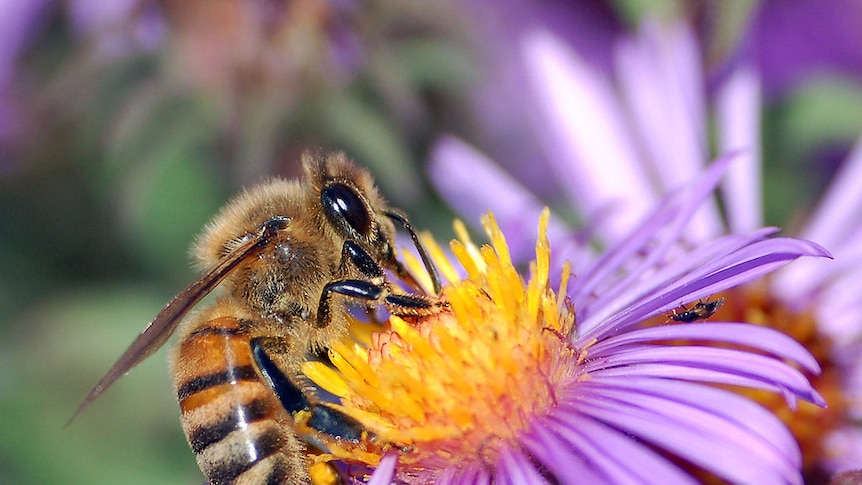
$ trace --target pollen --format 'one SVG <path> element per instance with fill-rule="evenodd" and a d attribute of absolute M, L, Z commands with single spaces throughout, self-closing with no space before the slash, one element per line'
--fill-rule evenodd
<path fill-rule="evenodd" d="M 491 213 L 482 221 L 491 244 L 476 247 L 461 224 L 455 223 L 459 238 L 449 245 L 457 261 L 451 262 L 432 240 L 425 243 L 447 283 L 441 296 L 450 303 L 448 311 L 408 322 L 393 315 L 384 331 L 371 334 L 366 345 L 359 341 L 343 342 L 332 347 L 330 359 L 336 370 L 313 363 L 306 364 L 305 373 L 318 385 L 340 398 L 340 409 L 359 420 L 376 436 L 377 447 L 355 450 L 347 446 L 333 446 L 329 452 L 338 459 L 375 465 L 382 454 L 392 449 L 398 450 L 398 478 L 407 482 L 427 482 L 436 478 L 440 471 L 455 464 L 495 463 L 503 446 L 513 445 L 534 420 L 546 414 L 556 403 L 555 391 L 579 376 L 572 375 L 574 366 L 564 365 L 576 352 L 568 341 L 574 325 L 574 315 L 564 296 L 568 271 L 565 267 L 559 293 L 552 290 L 549 280 L 550 247 L 546 234 L 548 215 L 546 210 L 540 218 L 535 260 L 529 266 L 530 279 L 525 281 L 510 259 L 507 242 Z M 412 271 L 421 274 L 421 266 L 415 259 L 405 258 Z"/>

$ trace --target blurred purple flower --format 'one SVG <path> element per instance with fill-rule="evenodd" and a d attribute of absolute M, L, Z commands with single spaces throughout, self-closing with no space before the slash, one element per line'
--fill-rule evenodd
<path fill-rule="evenodd" d="M 709 158 L 708 112 L 714 111 L 718 153 L 738 153 L 722 184 L 724 217 L 714 200 L 703 205 L 687 224 L 682 237 L 694 246 L 722 234 L 743 234 L 762 226 L 759 124 L 761 90 L 758 71 L 750 64 L 739 64 L 718 89 L 711 107 L 706 92 L 698 45 L 692 32 L 682 25 L 661 26 L 647 22 L 637 36 L 620 38 L 616 44 L 616 68 L 613 78 L 595 69 L 555 37 L 539 32 L 524 38 L 524 68 L 531 73 L 536 107 L 535 118 L 549 163 L 531 169 L 563 181 L 573 209 L 590 224 L 585 234 L 602 245 L 615 246 L 665 194 L 673 194 L 692 182 Z M 798 263 L 768 278 L 766 301 L 797 316 L 787 321 L 769 321 L 770 312 L 758 307 L 742 308 L 740 312 L 767 312 L 766 323 L 796 334 L 792 326 L 812 310 L 818 323 L 815 338 L 827 339 L 828 354 L 818 356 L 838 364 L 845 397 L 838 393 L 833 408 L 840 413 L 846 401 L 853 404 L 848 415 L 839 418 L 846 425 L 831 435 L 822 427 L 811 452 L 813 468 L 833 472 L 859 462 L 859 443 L 848 445 L 850 438 L 862 440 L 856 427 L 848 426 L 862 411 L 856 384 L 862 379 L 857 357 L 862 328 L 856 284 L 862 274 L 862 193 L 854 188 L 862 174 L 862 148 L 856 148 L 801 236 L 823 244 L 834 252 L 837 261 L 831 264 Z M 500 170 L 488 167 L 493 163 L 457 140 L 448 137 L 439 143 L 432 158 L 431 175 L 442 194 L 456 209 L 468 214 L 478 209 L 501 210 L 501 226 L 519 228 L 523 219 L 546 203 Z M 459 171 L 472 179 L 470 195 L 456 190 Z M 478 183 L 474 173 L 492 174 Z M 565 224 L 558 220 L 558 233 L 565 233 Z M 748 284 L 751 295 L 761 286 Z M 579 252 L 575 260 L 590 257 Z"/>

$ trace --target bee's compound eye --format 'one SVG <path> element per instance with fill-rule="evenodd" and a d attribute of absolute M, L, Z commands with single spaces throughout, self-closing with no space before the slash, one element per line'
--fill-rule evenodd
<path fill-rule="evenodd" d="M 354 190 L 346 185 L 339 183 L 334 183 L 323 188 L 321 192 L 321 198 L 324 209 L 333 222 L 340 225 L 345 222 L 354 230 L 361 235 L 366 236 L 370 233 L 371 227 L 371 218 L 366 206 Z"/>

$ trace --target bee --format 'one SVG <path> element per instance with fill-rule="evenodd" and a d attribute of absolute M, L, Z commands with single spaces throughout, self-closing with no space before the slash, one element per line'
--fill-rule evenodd
<path fill-rule="evenodd" d="M 359 444 L 376 440 L 360 423 L 318 398 L 299 370 L 310 353 L 323 351 L 327 344 L 348 336 L 348 304 L 360 303 L 370 310 L 381 307 L 398 316 L 419 317 L 443 311 L 448 305 L 440 295 L 440 279 L 411 225 L 401 212 L 388 206 L 377 190 L 369 173 L 353 164 L 343 153 L 303 155 L 304 180 L 274 179 L 247 190 L 228 203 L 205 228 L 191 250 L 204 272 L 167 304 L 84 399 L 72 419 L 128 371 L 161 347 L 180 325 L 178 341 L 170 357 L 174 386 L 181 411 L 181 425 L 199 466 L 212 485 L 231 484 L 312 483 L 308 434 L 347 444 Z M 434 285 L 434 296 L 422 292 L 412 276 L 395 256 L 395 222 L 409 233 Z M 191 309 L 218 285 L 227 293 L 179 325 Z M 417 291 L 408 292 L 392 283 L 391 274 Z"/>
<path fill-rule="evenodd" d="M 725 302 L 725 298 L 724 297 L 711 301 L 707 299 L 706 301 L 700 300 L 688 310 L 683 304 L 683 312 L 678 312 L 675 310 L 667 316 L 671 319 L 678 322 L 691 323 L 695 321 L 708 318 L 716 312 Z"/>

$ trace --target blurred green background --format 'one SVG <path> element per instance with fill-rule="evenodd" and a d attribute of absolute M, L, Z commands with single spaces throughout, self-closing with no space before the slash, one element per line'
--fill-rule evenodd
<path fill-rule="evenodd" d="M 300 152 L 314 146 L 342 149 L 373 172 L 385 196 L 410 214 L 414 224 L 448 239 L 453 215 L 435 195 L 423 168 L 436 137 L 449 132 L 476 144 L 508 167 L 523 167 L 534 147 L 516 111 L 509 120 L 490 119 L 478 97 L 505 106 L 510 100 L 494 96 L 512 53 L 504 42 L 514 22 L 547 23 L 560 32 L 570 28 L 556 14 L 567 2 L 399 1 L 308 0 L 110 1 L 11 0 L 0 14 L 0 44 L 7 46 L 0 63 L 0 298 L 0 483 L 197 484 L 203 481 L 182 435 L 163 350 L 133 371 L 69 426 L 64 426 L 81 399 L 162 306 L 193 277 L 186 248 L 205 222 L 237 189 L 269 175 L 296 176 Z M 812 80 L 769 93 L 764 121 L 768 222 L 787 226 L 808 210 L 862 127 L 862 96 L 858 75 L 815 75 Z M 667 2 L 648 10 L 639 2 L 586 1 L 569 13 L 603 19 L 605 32 L 596 41 L 597 58 L 607 53 L 610 36 L 633 28 L 644 15 L 685 16 L 698 26 L 706 55 L 718 66 L 741 37 L 758 2 L 737 2 L 743 9 L 717 9 L 698 2 Z M 538 187 L 553 200 L 557 187 Z"/>

